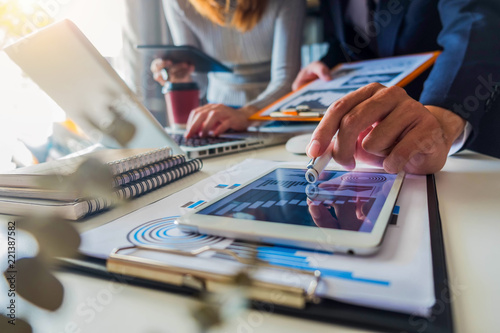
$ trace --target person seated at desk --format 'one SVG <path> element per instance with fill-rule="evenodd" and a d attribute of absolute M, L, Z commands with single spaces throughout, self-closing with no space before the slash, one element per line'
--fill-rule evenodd
<path fill-rule="evenodd" d="M 373 58 L 443 50 L 427 77 L 413 82 L 406 90 L 396 87 L 388 87 L 375 83 L 363 87 L 332 104 L 314 132 L 307 149 L 309 157 L 317 157 L 324 154 L 334 135 L 338 131 L 337 137 L 331 153 L 336 162 L 349 169 L 354 168 L 358 160 L 382 167 L 388 172 L 395 173 L 403 170 L 410 173 L 423 174 L 437 172 L 444 166 L 447 156 L 463 148 L 468 148 L 500 157 L 500 107 L 496 101 L 500 92 L 500 46 L 497 35 L 500 30 L 500 2 L 496 0 L 415 0 L 411 1 L 361 0 L 323 0 L 321 4 L 325 25 L 325 34 L 329 42 L 329 51 L 321 61 L 311 63 L 300 72 L 293 85 L 294 89 L 316 78 L 330 80 L 329 69 L 338 63 Z"/>
<path fill-rule="evenodd" d="M 216 0 L 212 1 L 200 0 L 167 0 L 163 2 L 167 22 L 171 30 L 175 45 L 193 45 L 232 68 L 234 73 L 209 73 L 208 78 L 207 99 L 209 103 L 191 111 L 187 126 L 186 137 L 191 137 L 196 135 L 207 136 L 210 132 L 216 136 L 230 129 L 239 131 L 244 130 L 249 126 L 248 117 L 290 91 L 292 83 L 300 68 L 300 54 L 303 24 L 305 17 L 305 0 Z M 195 68 L 187 63 L 173 64 L 169 60 L 155 59 L 151 67 L 155 80 L 163 85 L 165 81 L 159 72 L 164 68 L 168 68 L 170 80 L 177 82 L 189 82 Z"/>

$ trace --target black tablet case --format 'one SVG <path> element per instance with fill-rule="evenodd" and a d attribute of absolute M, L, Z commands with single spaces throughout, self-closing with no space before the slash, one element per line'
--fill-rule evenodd
<path fill-rule="evenodd" d="M 308 304 L 305 309 L 295 309 L 258 302 L 253 302 L 253 307 L 261 311 L 267 311 L 271 313 L 278 313 L 306 319 L 356 327 L 383 332 L 413 333 L 454 333 L 449 289 L 448 282 L 443 237 L 434 175 L 427 175 L 427 189 L 431 244 L 436 304 L 433 307 L 431 316 L 428 318 L 348 304 L 323 298 L 321 304 Z M 112 278 L 123 283 L 138 285 L 165 291 L 191 295 L 197 294 L 197 292 L 185 287 L 176 287 L 162 283 L 138 278 L 133 278 L 107 272 L 105 266 L 105 260 L 88 257 L 83 259 L 69 261 L 63 259 L 61 268 L 82 273 L 95 275 L 107 278 Z"/>
<path fill-rule="evenodd" d="M 149 51 L 153 54 L 154 58 L 168 59 L 175 63 L 183 62 L 187 62 L 195 66 L 195 72 L 199 72 L 203 73 L 210 72 L 232 72 L 232 69 L 226 66 L 217 60 L 211 57 L 195 47 L 188 45 L 176 46 L 178 45 L 138 45 L 137 48 L 141 50 Z"/>

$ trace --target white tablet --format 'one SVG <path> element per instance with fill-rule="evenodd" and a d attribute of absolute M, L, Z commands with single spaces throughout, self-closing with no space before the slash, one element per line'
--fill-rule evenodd
<path fill-rule="evenodd" d="M 374 253 L 380 245 L 392 214 L 395 203 L 404 178 L 404 174 L 388 174 L 381 171 L 363 170 L 357 171 L 324 170 L 316 184 L 309 184 L 305 179 L 306 169 L 293 167 L 278 167 L 244 184 L 237 189 L 179 218 L 177 222 L 180 228 L 185 231 L 216 235 L 252 241 L 276 244 L 330 252 L 341 252 L 364 255 Z"/>

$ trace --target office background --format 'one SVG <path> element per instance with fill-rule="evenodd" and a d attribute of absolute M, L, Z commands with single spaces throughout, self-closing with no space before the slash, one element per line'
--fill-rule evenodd
<path fill-rule="evenodd" d="M 5 4 L 0 4 L 0 48 L 35 30 L 61 19 L 68 18 L 74 21 L 96 47 L 107 59 L 162 125 L 168 125 L 165 110 L 165 104 L 160 85 L 153 80 L 150 72 L 151 54 L 136 49 L 136 45 L 145 44 L 171 44 L 171 37 L 168 25 L 164 16 L 161 0 L 136 1 L 132 0 L 110 0 L 103 2 L 96 0 L 62 0 L 25 2 L 13 0 L 6 0 Z M 5 143 L 0 149 L 0 172 L 57 158 L 91 145 L 71 122 L 67 122 L 65 113 L 18 68 L 4 53 L 0 51 L 0 65 L 2 72 L 0 79 L 0 90 L 2 105 L 0 112 L 0 139 Z M 320 58 L 326 51 L 327 45 L 323 43 L 322 22 L 319 13 L 319 0 L 309 0 L 301 55 L 303 65 Z M 206 79 L 198 74 L 195 78 L 202 88 Z"/>

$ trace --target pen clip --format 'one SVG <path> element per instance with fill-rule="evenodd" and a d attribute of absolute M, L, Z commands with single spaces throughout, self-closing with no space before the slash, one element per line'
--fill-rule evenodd
<path fill-rule="evenodd" d="M 307 169 L 310 169 L 314 167 L 314 164 L 316 160 L 316 158 L 310 158 L 312 159 L 308 162 L 307 167 Z"/>

